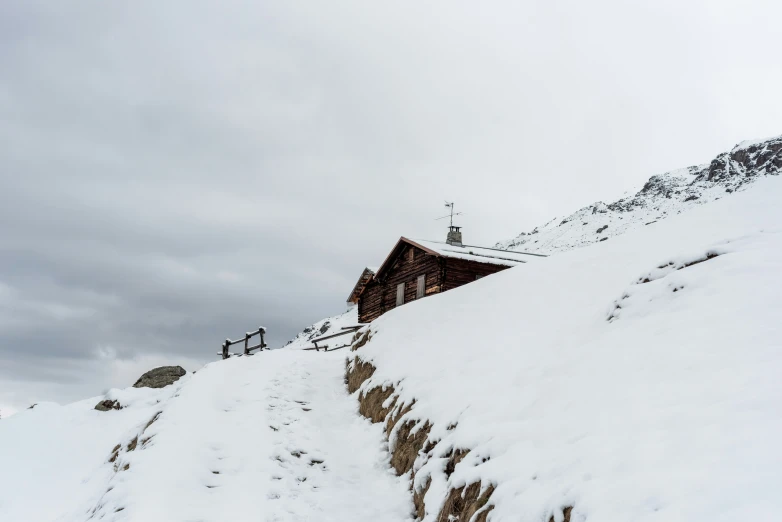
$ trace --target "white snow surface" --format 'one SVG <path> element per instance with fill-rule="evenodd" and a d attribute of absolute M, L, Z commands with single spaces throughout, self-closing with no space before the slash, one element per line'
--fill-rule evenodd
<path fill-rule="evenodd" d="M 275 350 L 248 357 L 239 357 L 213 363 L 161 390 L 142 389 L 112 390 L 109 395 L 125 407 L 120 411 L 99 412 L 92 409 L 102 396 L 64 406 L 42 404 L 0 422 L 0 520 L 4 522 L 161 521 L 237 522 L 246 521 L 406 521 L 412 509 L 407 483 L 390 470 L 382 428 L 358 416 L 356 399 L 349 397 L 344 386 L 344 353 L 305 352 L 294 350 Z M 114 463 L 108 461 L 116 444 L 121 448 Z"/>
<path fill-rule="evenodd" d="M 628 522 L 777 521 L 782 510 L 782 289 L 782 179 L 766 177 L 744 192 L 608 241 L 509 269 L 466 286 L 394 309 L 372 323 L 373 339 L 355 353 L 378 368 L 361 389 L 393 384 L 403 403 L 416 403 L 398 426 L 409 420 L 433 422 L 430 440 L 439 441 L 427 462 L 419 455 L 416 488 L 433 479 L 426 496 L 428 522 L 434 521 L 447 489 L 481 480 L 484 487 L 495 484 L 489 521 L 562 521 L 562 508 L 573 505 L 572 521 Z M 453 448 L 472 450 L 448 478 L 444 472 L 445 455 Z"/>
<path fill-rule="evenodd" d="M 636 193 L 609 204 L 599 202 L 586 206 L 567 216 L 558 216 L 529 232 L 524 232 L 512 239 L 497 243 L 496 248 L 544 254 L 554 254 L 608 240 L 619 235 L 635 230 L 745 190 L 758 180 L 767 176 L 778 175 L 782 172 L 782 135 L 777 137 L 742 142 L 729 151 L 718 155 L 709 163 L 676 170 L 652 177 Z"/>
<path fill-rule="evenodd" d="M 444 242 L 414 239 L 410 241 L 435 252 L 442 256 L 446 257 L 462 259 L 490 264 L 497 264 L 505 266 L 514 266 L 534 260 L 539 256 L 535 255 L 531 255 L 521 252 L 468 245 L 454 245 Z"/>
<path fill-rule="evenodd" d="M 299 349 L 310 348 L 314 346 L 312 340 L 322 337 L 342 332 L 343 327 L 355 326 L 358 325 L 358 310 L 356 306 L 351 306 L 348 310 L 335 316 L 323 319 L 306 328 L 284 346 L 287 349 Z M 335 348 L 344 345 L 352 340 L 352 333 L 317 343 L 321 347 Z"/>
<path fill-rule="evenodd" d="M 396 308 L 372 323 L 373 339 L 356 353 L 300 351 L 314 339 L 357 323 L 355 307 L 302 331 L 286 348 L 213 363 L 161 390 L 127 388 L 65 406 L 44 402 L 0 421 L 0 522 L 173 521 L 410 521 L 412 508 L 406 482 L 391 473 L 382 428 L 358 417 L 356 397 L 348 397 L 343 381 L 345 357 L 358 354 L 378 368 L 363 388 L 390 383 L 413 408 L 404 420 L 433 421 L 432 439 L 438 441 L 429 458 L 417 460 L 416 486 L 433 479 L 426 496 L 428 522 L 433 522 L 448 488 L 478 481 L 496 485 L 488 521 L 562 521 L 561 508 L 573 505 L 572 522 L 776 521 L 782 511 L 782 383 L 782 287 L 782 179 L 767 177 L 738 185 L 734 194 L 657 222 L 584 248 L 566 251 L 595 241 L 557 243 L 557 256 L 538 259 L 465 286 Z M 444 472 L 445 455 L 454 447 L 471 451 L 448 478 Z M 740 145 L 731 154 L 747 150 L 761 158 L 769 149 L 764 142 Z M 124 409 L 100 413 L 92 408 L 102 399 L 118 400 Z M 645 192 L 668 191 L 679 176 L 690 184 L 687 169 Z M 121 446 L 114 462 L 109 462 L 115 445 Z M 349 335 L 333 340 L 334 345 L 347 343 Z"/>

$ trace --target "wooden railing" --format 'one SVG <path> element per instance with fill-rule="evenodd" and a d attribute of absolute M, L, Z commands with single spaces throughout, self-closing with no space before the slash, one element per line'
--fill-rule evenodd
<path fill-rule="evenodd" d="M 341 329 L 342 331 L 338 333 L 320 337 L 312 340 L 314 346 L 312 347 L 304 348 L 304 350 L 313 350 L 320 351 L 321 348 L 325 351 L 331 351 L 343 348 L 350 346 L 350 343 L 347 343 L 341 346 L 331 348 L 330 350 L 328 346 L 319 346 L 318 343 L 323 341 L 348 334 L 351 334 L 364 327 L 366 325 L 355 325 L 357 326 L 342 327 Z"/>
<path fill-rule="evenodd" d="M 226 359 L 233 355 L 243 355 L 247 356 L 252 355 L 250 352 L 257 349 L 262 350 L 267 347 L 264 341 L 264 336 L 267 330 L 263 327 L 259 327 L 257 331 L 246 333 L 243 339 L 232 341 L 230 339 L 226 339 L 222 346 L 222 351 L 217 354 L 222 355 L 222 359 Z M 244 354 L 233 354 L 229 353 L 229 348 L 233 345 L 244 342 Z M 251 346 L 249 344 L 250 339 L 256 336 L 259 336 L 259 341 L 257 345 Z"/>

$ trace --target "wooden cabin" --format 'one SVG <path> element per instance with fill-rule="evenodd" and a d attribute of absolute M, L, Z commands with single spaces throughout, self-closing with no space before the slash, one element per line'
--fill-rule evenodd
<path fill-rule="evenodd" d="M 451 227 L 447 242 L 416 240 L 401 237 L 380 267 L 376 269 L 365 268 L 349 297 L 348 301 L 358 305 L 358 318 L 360 323 L 368 323 L 390 310 L 414 300 L 453 289 L 499 271 L 525 263 L 531 256 L 546 257 L 539 254 L 530 254 L 461 244 L 460 227 Z"/>

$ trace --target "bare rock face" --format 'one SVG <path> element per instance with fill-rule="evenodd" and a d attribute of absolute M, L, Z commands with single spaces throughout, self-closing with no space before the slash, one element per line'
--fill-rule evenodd
<path fill-rule="evenodd" d="M 137 380 L 133 387 L 138 388 L 144 387 L 155 388 L 162 388 L 173 383 L 186 374 L 185 369 L 180 366 L 165 366 L 156 368 L 145 373 Z"/>
<path fill-rule="evenodd" d="M 96 405 L 94 409 L 100 411 L 120 410 L 122 407 L 118 401 L 114 400 L 103 400 Z"/>

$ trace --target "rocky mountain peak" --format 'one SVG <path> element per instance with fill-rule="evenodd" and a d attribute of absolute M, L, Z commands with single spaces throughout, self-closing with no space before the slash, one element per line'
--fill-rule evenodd
<path fill-rule="evenodd" d="M 769 175 L 779 175 L 782 170 L 782 136 L 767 139 L 741 142 L 729 151 L 720 154 L 709 163 L 676 170 L 652 176 L 635 195 L 606 204 L 600 201 L 585 207 L 564 218 L 556 217 L 544 225 L 535 228 L 530 232 L 523 232 L 513 239 L 497 243 L 496 248 L 550 254 L 565 251 L 605 240 L 638 227 L 652 224 L 671 215 L 678 214 L 696 206 L 710 202 L 745 188 L 761 177 Z"/>

